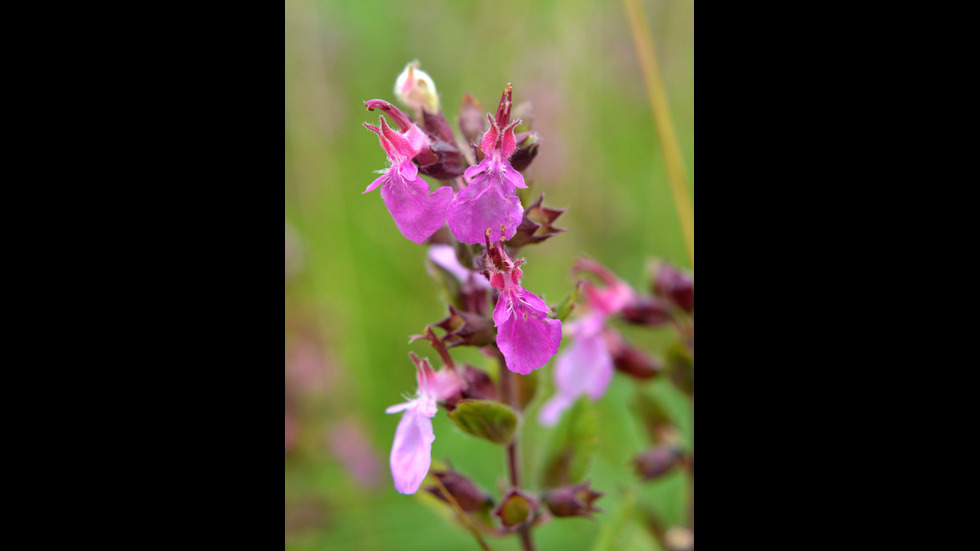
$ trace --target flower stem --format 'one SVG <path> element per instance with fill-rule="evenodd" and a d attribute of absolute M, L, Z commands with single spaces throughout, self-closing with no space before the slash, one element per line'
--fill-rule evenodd
<path fill-rule="evenodd" d="M 515 387 L 516 377 L 507 367 L 505 359 L 497 348 L 498 361 L 500 367 L 499 374 L 500 394 L 502 402 L 508 405 L 516 412 L 520 412 L 521 406 L 519 393 Z M 517 445 L 520 435 L 517 434 L 507 448 L 507 460 L 509 477 L 513 489 L 519 489 L 521 481 L 520 470 L 520 463 L 518 459 L 518 449 Z M 530 526 L 522 528 L 518 532 L 524 551 L 535 551 L 534 545 L 531 534 Z"/>
<path fill-rule="evenodd" d="M 659 67 L 656 51 L 647 20 L 646 13 L 640 0 L 624 0 L 630 22 L 636 50 L 644 77 L 654 120 L 663 148 L 667 170 L 675 205 L 680 221 L 692 268 L 694 268 L 694 212 L 687 181 L 687 175 L 680 147 L 678 141 Z"/>

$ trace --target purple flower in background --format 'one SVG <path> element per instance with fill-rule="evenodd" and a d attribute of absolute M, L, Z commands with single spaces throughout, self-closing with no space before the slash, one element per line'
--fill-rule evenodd
<path fill-rule="evenodd" d="M 514 373 L 526 375 L 543 366 L 558 352 L 562 337 L 562 325 L 560 320 L 548 318 L 551 310 L 541 298 L 521 286 L 523 273 L 520 267 L 525 261 L 514 263 L 499 244 L 488 244 L 489 258 L 487 264 L 489 268 L 491 285 L 500 293 L 493 317 L 498 330 L 497 343 L 506 360 L 507 368 Z"/>
<path fill-rule="evenodd" d="M 408 402 L 386 409 L 387 414 L 404 413 L 397 430 L 390 458 L 391 469 L 397 491 L 403 494 L 409 495 L 417 493 L 431 466 L 431 448 L 435 438 L 431 419 L 435 416 L 438 410 L 437 403 L 455 395 L 462 387 L 464 383 L 454 371 L 443 371 L 436 373 L 427 360 L 420 361 L 413 353 L 411 356 L 417 367 L 418 391 L 416 397 Z"/>
<path fill-rule="evenodd" d="M 387 102 L 373 100 L 365 103 L 370 111 L 379 106 L 401 126 L 402 132 L 396 132 L 389 127 L 384 116 L 380 117 L 381 128 L 365 123 L 365 127 L 378 135 L 382 146 L 387 154 L 390 167 L 363 192 L 368 193 L 380 187 L 382 197 L 398 228 L 406 238 L 418 244 L 422 244 L 445 224 L 447 209 L 453 198 L 453 190 L 445 186 L 430 194 L 429 184 L 419 176 L 418 167 L 411 161 L 429 144 L 426 135 L 399 110 Z"/>
<path fill-rule="evenodd" d="M 489 282 L 483 274 L 471 270 L 463 266 L 459 261 L 457 257 L 455 248 L 449 245 L 434 245 L 430 247 L 428 254 L 428 259 L 445 270 L 450 273 L 462 284 L 469 284 L 477 288 L 490 290 L 491 286 Z"/>
<path fill-rule="evenodd" d="M 516 194 L 516 188 L 527 188 L 523 176 L 510 164 L 510 158 L 516 149 L 516 140 L 514 129 L 521 121 L 510 122 L 512 102 L 512 89 L 509 84 L 501 100 L 496 117 L 488 115 L 491 126 L 482 141 L 481 148 L 486 155 L 482 163 L 467 170 L 465 176 L 472 179 L 470 185 L 460 192 L 449 207 L 448 214 L 449 227 L 456 238 L 463 243 L 473 245 L 483 243 L 487 230 L 491 231 L 490 241 L 508 240 L 514 237 L 523 219 L 523 208 Z"/>
<path fill-rule="evenodd" d="M 587 271 L 598 275 L 606 284 L 606 288 L 598 288 L 590 282 L 585 282 L 586 300 L 590 313 L 584 318 L 567 326 L 574 343 L 559 358 L 555 371 L 556 395 L 544 405 L 539 415 L 539 422 L 545 427 L 556 426 L 564 412 L 572 406 L 583 394 L 594 400 L 600 399 L 607 391 L 615 370 L 614 362 L 604 334 L 608 318 L 626 308 L 635 297 L 634 291 L 606 268 L 592 261 L 580 260 L 575 266 L 576 271 Z"/>

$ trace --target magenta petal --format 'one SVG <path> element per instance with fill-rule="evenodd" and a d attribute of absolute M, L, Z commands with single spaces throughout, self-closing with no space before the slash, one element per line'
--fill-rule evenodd
<path fill-rule="evenodd" d="M 363 193 L 364 194 L 374 191 L 376 189 L 384 183 L 388 177 L 388 173 L 386 172 L 369 185 Z"/>
<path fill-rule="evenodd" d="M 495 323 L 495 327 L 501 327 L 511 318 L 513 313 L 511 301 L 507 293 L 501 293 L 494 311 L 493 317 Z"/>
<path fill-rule="evenodd" d="M 528 189 L 523 176 L 520 172 L 515 169 L 508 163 L 505 167 L 505 177 L 509 184 L 517 188 Z"/>
<path fill-rule="evenodd" d="M 402 418 L 397 429 L 390 459 L 390 465 L 396 489 L 403 494 L 410 495 L 416 493 L 427 475 L 431 465 L 431 448 L 435 438 L 431 419 L 421 414 L 415 409 L 409 409 Z"/>
<path fill-rule="evenodd" d="M 473 179 L 482 173 L 486 172 L 487 168 L 487 161 L 478 165 L 473 166 L 467 169 L 463 175 L 467 178 Z"/>
<path fill-rule="evenodd" d="M 530 312 L 517 310 L 498 330 L 497 343 L 507 362 L 508 369 L 513 372 L 526 375 L 543 366 L 558 352 L 562 339 L 561 322 Z"/>
<path fill-rule="evenodd" d="M 524 304 L 531 309 L 534 310 L 543 315 L 548 315 L 551 311 L 550 307 L 539 297 L 535 294 L 525 289 L 522 289 L 521 299 Z"/>
<path fill-rule="evenodd" d="M 453 197 L 452 189 L 444 186 L 430 195 L 429 185 L 422 179 L 406 180 L 401 177 L 397 170 L 393 168 L 390 180 L 381 189 L 382 197 L 399 229 L 405 237 L 417 244 L 422 244 L 445 224 L 447 209 Z"/>
<path fill-rule="evenodd" d="M 523 219 L 523 209 L 517 195 L 503 195 L 501 188 L 485 175 L 475 179 L 470 186 L 460 192 L 449 207 L 448 218 L 450 228 L 455 237 L 465 244 L 474 245 L 484 243 L 487 230 L 491 230 L 491 242 L 498 241 L 502 238 L 508 240 L 514 236 Z M 506 226 L 506 234 L 501 233 L 501 225 Z"/>
<path fill-rule="evenodd" d="M 415 180 L 418 176 L 418 168 L 415 164 L 410 161 L 407 161 L 400 164 L 398 168 L 399 173 L 404 179 L 408 181 Z"/>

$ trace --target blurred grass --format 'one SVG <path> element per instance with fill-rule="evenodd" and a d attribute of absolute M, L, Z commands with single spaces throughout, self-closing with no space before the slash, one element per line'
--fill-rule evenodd
<path fill-rule="evenodd" d="M 418 58 L 439 87 L 447 117 L 452 122 L 463 94 L 469 90 L 490 110 L 508 81 L 514 84 L 515 102 L 533 101 L 535 127 L 543 138 L 543 150 L 528 174 L 551 207 L 570 208 L 559 225 L 570 230 L 543 246 L 526 248 L 526 286 L 553 303 L 563 298 L 573 283 L 568 271 L 577 255 L 590 254 L 639 288 L 644 288 L 645 261 L 654 255 L 687 266 L 687 258 L 623 5 L 617 1 L 455 2 L 446 0 L 397 2 L 285 1 L 285 219 L 296 227 L 306 249 L 306 268 L 299 279 L 287 285 L 286 318 L 303 318 L 322 345 L 335 370 L 329 390 L 306 405 L 300 450 L 285 457 L 286 506 L 313 502 L 324 515 L 309 528 L 287 532 L 286 549 L 466 549 L 475 547 L 464 530 L 445 523 L 412 498 L 397 495 L 386 477 L 376 490 L 365 490 L 351 479 L 329 451 L 324 433 L 335 419 L 357 418 L 384 466 L 398 419 L 383 412 L 416 386 L 408 352 L 435 357 L 425 344 L 406 345 L 409 336 L 445 316 L 445 308 L 424 270 L 424 250 L 401 237 L 377 193 L 360 195 L 386 163 L 376 138 L 360 125 L 377 117 L 364 111 L 363 99 L 391 99 L 394 79 L 408 61 Z M 645 5 L 658 53 L 689 178 L 694 181 L 694 98 L 693 1 L 646 1 Z M 618 379 L 598 408 L 605 430 L 593 474 L 598 488 L 611 494 L 598 504 L 613 513 L 621 501 L 616 488 L 634 485 L 628 459 L 648 443 L 626 409 L 632 390 L 629 382 Z M 435 459 L 445 459 L 492 491 L 504 471 L 501 451 L 459 434 L 441 414 L 436 423 Z M 590 549 L 606 516 L 597 523 L 576 520 L 550 524 L 537 534 L 541 548 Z M 682 520 L 684 483 L 679 476 L 639 490 L 638 499 L 650 501 L 671 521 Z M 666 385 L 655 382 L 651 390 L 667 401 L 690 436 L 689 406 Z M 525 450 L 543 435 L 529 416 Z M 494 549 L 516 549 L 516 541 L 490 541 Z M 478 354 L 468 353 L 465 360 L 483 362 Z"/>

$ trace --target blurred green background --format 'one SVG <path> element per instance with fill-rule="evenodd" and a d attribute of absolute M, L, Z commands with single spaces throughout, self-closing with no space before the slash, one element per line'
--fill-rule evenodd
<path fill-rule="evenodd" d="M 467 533 L 444 518 L 429 501 L 395 493 L 386 461 L 399 416 L 384 415 L 384 409 L 415 390 L 414 369 L 407 353 L 436 357 L 426 343 L 407 344 L 409 336 L 446 317 L 446 306 L 424 268 L 425 249 L 401 237 L 378 193 L 360 194 L 386 162 L 377 138 L 360 125 L 378 117 L 364 110 L 362 101 L 376 98 L 394 101 L 393 82 L 407 62 L 418 58 L 437 84 L 447 118 L 454 124 L 463 93 L 470 92 L 492 111 L 506 83 L 513 82 L 515 104 L 532 101 L 534 129 L 542 136 L 543 149 L 527 175 L 550 207 L 570 209 L 558 222 L 569 231 L 541 246 L 525 248 L 525 286 L 555 304 L 575 283 L 569 272 L 576 257 L 588 253 L 639 289 L 646 289 L 646 261 L 657 256 L 687 267 L 688 261 L 624 6 L 620 1 L 563 0 L 474 2 L 441 0 L 391 2 L 322 0 L 285 0 L 285 219 L 286 227 L 285 358 L 286 362 L 285 549 L 448 550 L 477 548 Z M 608 511 L 596 520 L 559 520 L 535 532 L 539 549 L 588 550 L 600 534 L 625 549 L 658 549 L 637 522 L 619 522 L 632 499 L 653 508 L 670 523 L 683 522 L 686 486 L 680 474 L 651 485 L 637 485 L 628 461 L 650 443 L 628 409 L 636 384 L 619 377 L 599 406 L 600 450 L 591 472 L 595 488 L 609 494 L 597 504 Z M 694 6 L 691 0 L 644 1 L 690 181 L 694 181 Z M 495 494 L 505 474 L 503 451 L 463 435 L 440 413 L 435 422 L 434 460 L 450 459 L 455 467 Z M 689 442 L 692 437 L 691 406 L 665 383 L 656 381 L 642 389 L 666 402 Z M 525 466 L 533 481 L 544 433 L 534 420 L 535 406 L 525 422 Z M 635 345 L 655 351 L 667 340 L 667 335 L 630 331 Z M 494 550 L 518 549 L 515 539 L 489 541 Z M 481 367 L 487 364 L 477 353 L 453 353 Z"/>

